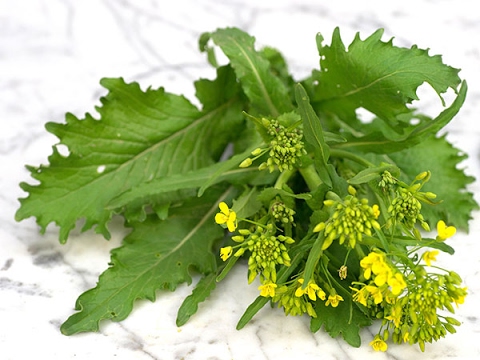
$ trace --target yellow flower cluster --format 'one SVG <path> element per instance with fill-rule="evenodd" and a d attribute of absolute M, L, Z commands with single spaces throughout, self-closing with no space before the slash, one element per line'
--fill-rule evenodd
<path fill-rule="evenodd" d="M 309 281 L 307 286 L 304 290 L 303 288 L 304 280 L 305 279 L 301 278 L 297 280 L 302 286 L 298 287 L 296 291 L 295 292 L 295 296 L 300 297 L 306 294 L 307 294 L 309 299 L 313 301 L 316 301 L 317 295 L 321 300 L 325 300 L 326 298 L 326 293 L 312 280 Z"/>
<path fill-rule="evenodd" d="M 283 307 L 286 315 L 291 315 L 296 316 L 306 313 L 312 317 L 316 318 L 317 316 L 312 304 L 314 302 L 318 299 L 325 301 L 325 306 L 337 307 L 340 302 L 345 300 L 332 289 L 328 290 L 330 294 L 327 299 L 327 293 L 313 280 L 310 280 L 304 288 L 305 278 L 298 278 L 297 280 L 281 286 L 277 289 L 277 285 L 268 283 L 259 287 L 260 293 L 261 296 L 272 297 L 273 302 L 278 302 L 278 307 Z"/>
<path fill-rule="evenodd" d="M 373 305 L 378 305 L 384 302 L 387 304 L 394 304 L 397 298 L 407 286 L 403 275 L 386 261 L 386 257 L 384 253 L 376 252 L 372 252 L 360 261 L 360 265 L 363 270 L 363 275 L 366 280 L 372 280 L 367 284 L 357 283 L 362 285 L 361 289 L 351 288 L 355 293 L 353 295 L 353 300 L 358 302 L 366 307 Z"/>

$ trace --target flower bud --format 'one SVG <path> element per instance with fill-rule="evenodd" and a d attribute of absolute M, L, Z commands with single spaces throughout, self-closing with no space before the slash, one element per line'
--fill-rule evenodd
<path fill-rule="evenodd" d="M 319 232 L 325 229 L 325 224 L 326 223 L 322 222 L 318 224 L 314 227 L 313 232 Z"/>
<path fill-rule="evenodd" d="M 427 177 L 428 173 L 429 172 L 425 171 L 419 174 L 415 177 L 415 180 L 419 181 L 425 179 Z"/>
<path fill-rule="evenodd" d="M 257 148 L 251 152 L 252 157 L 253 156 L 257 156 L 261 154 L 262 150 L 261 148 Z"/>
<path fill-rule="evenodd" d="M 232 240 L 236 242 L 240 243 L 244 241 L 244 236 L 236 235 L 237 236 L 232 236 Z"/>
<path fill-rule="evenodd" d="M 247 158 L 238 166 L 241 168 L 246 168 L 250 166 L 251 166 L 252 162 L 252 159 L 251 158 Z"/>

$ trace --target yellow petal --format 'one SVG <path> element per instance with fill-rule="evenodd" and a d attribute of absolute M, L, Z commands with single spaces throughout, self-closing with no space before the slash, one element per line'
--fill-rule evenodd
<path fill-rule="evenodd" d="M 221 202 L 219 205 L 220 211 L 226 215 L 228 216 L 229 212 L 230 212 L 228 206 L 225 202 Z"/>
<path fill-rule="evenodd" d="M 224 213 L 217 213 L 215 216 L 215 222 L 218 224 L 225 224 L 227 221 L 228 220 Z"/>
<path fill-rule="evenodd" d="M 234 232 L 237 226 L 237 225 L 236 221 L 231 221 L 230 218 L 227 222 L 227 227 L 230 232 Z"/>

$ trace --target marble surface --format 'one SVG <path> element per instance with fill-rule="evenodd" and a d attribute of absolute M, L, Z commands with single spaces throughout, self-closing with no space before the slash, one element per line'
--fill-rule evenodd
<path fill-rule="evenodd" d="M 256 287 L 247 285 L 244 269 L 236 269 L 184 327 L 176 328 L 175 321 L 177 308 L 192 289 L 182 285 L 175 293 L 159 293 L 157 302 L 139 301 L 129 318 L 120 323 L 103 322 L 100 332 L 65 337 L 59 333 L 59 325 L 71 314 L 78 294 L 96 285 L 97 276 L 107 267 L 110 250 L 121 243 L 122 227 L 113 224 L 113 240 L 107 241 L 91 232 L 74 232 L 66 245 L 58 244 L 56 227 L 49 227 L 45 235 L 40 235 L 33 218 L 16 224 L 13 217 L 19 204 L 17 198 L 26 196 L 17 185 L 22 181 L 32 181 L 23 165 L 45 163 L 56 139 L 43 129 L 47 121 L 63 122 L 66 111 L 79 115 L 92 111 L 103 91 L 99 84 L 101 77 L 122 77 L 140 82 L 144 86 L 165 86 L 168 91 L 193 97 L 192 80 L 202 77 L 213 77 L 213 71 L 196 48 L 199 33 L 227 26 L 237 26 L 256 36 L 258 44 L 275 46 L 285 54 L 296 77 L 301 78 L 318 65 L 314 34 L 321 31 L 328 42 L 334 27 L 340 26 L 345 43 L 349 43 L 357 30 L 366 36 L 383 26 L 386 40 L 395 35 L 394 43 L 400 46 L 418 45 L 422 48 L 430 48 L 431 54 L 442 54 L 446 63 L 462 69 L 460 75 L 470 84 L 467 102 L 455 121 L 448 126 L 449 139 L 470 156 L 462 165 L 470 175 L 480 178 L 480 17 L 474 1 L 391 1 L 219 0 L 134 1 L 130 0 L 0 0 L 0 351 L 0 359 L 10 360 L 39 358 L 52 359 L 256 359 L 316 358 L 329 359 L 409 359 L 480 358 L 480 255 L 480 213 L 474 213 L 470 234 L 459 233 L 452 242 L 458 252 L 455 256 L 441 255 L 438 263 L 456 270 L 464 279 L 470 291 L 465 304 L 458 309 L 457 317 L 463 324 L 456 333 L 428 347 L 424 355 L 415 347 L 391 345 L 387 353 L 374 353 L 368 345 L 375 328 L 362 330 L 363 345 L 357 350 L 323 332 L 310 334 L 307 318 L 285 317 L 281 310 L 265 308 L 242 331 L 236 331 L 235 326 L 244 309 L 257 295 Z M 438 110 L 438 98 L 425 89 L 426 102 L 421 105 L 426 112 Z M 476 183 L 469 188 L 480 202 L 480 184 Z"/>

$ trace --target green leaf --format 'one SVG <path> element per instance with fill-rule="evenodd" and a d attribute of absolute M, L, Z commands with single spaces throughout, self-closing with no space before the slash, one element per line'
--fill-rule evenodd
<path fill-rule="evenodd" d="M 317 300 L 314 307 L 317 314 L 317 318 L 312 318 L 310 328 L 312 332 L 318 332 L 323 325 L 325 330 L 329 333 L 332 338 L 334 338 L 341 334 L 345 341 L 354 347 L 359 347 L 361 344 L 361 339 L 359 333 L 361 327 L 367 326 L 371 325 L 371 320 L 353 303 L 349 297 L 346 297 L 343 302 L 339 303 L 338 307 L 325 306 L 325 302 L 321 300 Z"/>
<path fill-rule="evenodd" d="M 197 312 L 199 303 L 203 302 L 210 294 L 214 290 L 216 286 L 216 273 L 211 273 L 201 278 L 192 292 L 184 301 L 178 311 L 176 322 L 176 326 L 183 326 L 190 318 L 193 315 Z"/>
<path fill-rule="evenodd" d="M 268 187 L 264 188 L 258 196 L 258 200 L 262 202 L 264 206 L 268 207 L 270 203 L 276 196 L 280 196 L 281 199 L 290 207 L 294 207 L 294 199 L 307 200 L 313 199 L 311 193 L 302 193 L 296 194 L 291 191 L 286 190 L 273 187 Z"/>
<path fill-rule="evenodd" d="M 312 278 L 315 270 L 316 270 L 319 259 L 322 257 L 323 252 L 322 247 L 324 243 L 325 239 L 324 232 L 323 234 L 323 230 L 317 237 L 311 249 L 308 254 L 308 257 L 306 262 L 303 276 L 304 280 L 302 287 L 302 289 L 306 289 L 308 283 Z"/>
<path fill-rule="evenodd" d="M 413 125 L 404 129 L 404 134 L 393 137 L 386 137 L 386 131 L 375 131 L 367 135 L 360 137 L 348 136 L 348 141 L 344 143 L 333 145 L 338 149 L 351 149 L 363 152 L 387 153 L 396 152 L 416 145 L 420 143 L 427 137 L 435 134 L 451 121 L 455 117 L 465 101 L 467 90 L 467 83 L 463 82 L 458 94 L 452 104 L 438 115 L 435 119 L 425 121 L 417 125 Z M 371 124 L 372 128 L 377 124 Z"/>
<path fill-rule="evenodd" d="M 272 73 L 269 62 L 263 54 L 255 50 L 254 45 L 255 39 L 246 33 L 236 28 L 220 29 L 210 34 L 216 45 L 218 45 L 229 59 L 232 66 L 235 70 L 237 77 L 240 81 L 243 89 L 249 100 L 251 105 L 262 115 L 269 115 L 276 117 L 281 114 L 292 110 L 292 104 L 286 87 L 279 78 Z"/>
<path fill-rule="evenodd" d="M 233 202 L 232 208 L 236 213 L 238 218 L 248 218 L 252 216 L 258 212 L 262 207 L 262 205 L 258 199 L 257 199 L 259 192 L 255 186 L 251 188 L 246 188 L 244 192 L 237 197 Z"/>
<path fill-rule="evenodd" d="M 210 40 L 211 34 L 207 32 L 200 35 L 198 46 L 199 44 L 199 50 L 202 52 L 206 52 L 207 54 L 207 58 L 208 62 L 214 67 L 217 68 L 218 64 L 215 53 L 214 48 L 212 47 L 208 44 Z"/>
<path fill-rule="evenodd" d="M 229 93 L 233 98 L 221 97 L 215 102 L 206 102 L 204 111 L 200 111 L 183 97 L 166 93 L 163 89 L 142 91 L 137 83 L 126 84 L 123 79 L 102 79 L 101 84 L 110 92 L 101 100 L 102 106 L 97 108 L 99 121 L 89 114 L 82 121 L 71 114 L 66 115 L 66 124 L 47 123 L 47 130 L 59 138 L 60 143 L 68 147 L 69 155 L 64 158 L 55 147 L 49 159 L 50 165 L 29 168 L 33 178 L 39 181 L 39 185 L 21 184 L 22 189 L 29 193 L 28 197 L 20 200 L 21 206 L 15 215 L 18 221 L 35 215 L 43 233 L 49 223 L 54 222 L 60 227 L 59 241 L 65 242 L 78 219 L 85 218 L 84 231 L 96 225 L 96 232 L 110 238 L 107 224 L 113 212 L 105 207 L 116 196 L 142 183 L 168 175 L 181 173 L 209 165 L 218 158 L 220 150 L 225 146 L 243 120 L 240 104 L 235 93 Z M 214 86 L 222 87 L 226 84 L 235 83 L 235 78 L 227 75 L 228 69 L 219 69 L 219 82 L 202 83 L 200 87 L 212 94 Z M 205 98 L 198 89 L 200 100 Z"/>
<path fill-rule="evenodd" d="M 356 118 L 355 110 L 361 107 L 366 109 L 392 124 L 397 124 L 397 115 L 410 111 L 406 105 L 417 99 L 416 89 L 426 81 L 437 93 L 443 102 L 441 95 L 451 88 L 455 91 L 460 82 L 458 75 L 459 70 L 443 64 L 441 55 L 430 56 L 427 50 L 423 50 L 414 45 L 410 49 L 393 46 L 392 41 L 382 42 L 383 29 L 378 30 L 366 39 L 361 41 L 358 32 L 347 51 L 341 39 L 339 29 L 335 28 L 330 46 L 323 46 L 321 34 L 317 40 L 319 48 L 321 71 L 317 73 L 316 79 L 318 83 L 314 100 L 317 108 L 324 112 L 331 112 L 336 114 L 343 120 L 352 120 Z"/>
<path fill-rule="evenodd" d="M 399 170 L 397 167 L 391 164 L 383 164 L 381 165 L 367 168 L 359 172 L 353 177 L 346 182 L 352 185 L 359 185 L 377 179 L 381 176 L 383 172 L 387 171 L 391 172 L 398 172 Z"/>
<path fill-rule="evenodd" d="M 82 294 L 76 302 L 76 312 L 61 327 L 62 334 L 69 335 L 86 331 L 98 331 L 100 321 L 106 319 L 120 321 L 126 318 L 131 311 L 135 300 L 144 298 L 155 302 L 157 290 L 164 288 L 172 291 L 181 283 L 191 283 L 190 268 L 194 268 L 203 274 L 216 273 L 216 260 L 212 250 L 212 243 L 223 236 L 224 231 L 213 220 L 219 202 L 229 197 L 231 189 L 219 194 L 218 191 L 206 193 L 203 198 L 194 198 L 181 207 L 173 209 L 168 220 L 161 221 L 154 215 L 147 218 L 144 222 L 133 224 L 133 232 L 126 237 L 122 246 L 112 251 L 110 268 L 100 275 L 97 286 Z"/>
<path fill-rule="evenodd" d="M 261 177 L 266 174 L 260 173 L 257 168 L 238 168 L 238 164 L 242 161 L 251 153 L 250 149 L 244 153 L 236 155 L 225 161 L 216 163 L 200 169 L 158 178 L 151 181 L 142 183 L 115 197 L 108 204 L 107 209 L 119 209 L 126 206 L 130 208 L 139 208 L 147 204 L 152 204 L 167 200 L 169 198 L 173 197 L 172 192 L 183 190 L 200 188 L 199 193 L 199 197 L 209 187 L 220 182 L 227 181 L 233 183 L 237 183 L 248 184 L 250 180 Z M 270 180 L 266 179 L 267 183 Z M 271 178 L 267 176 L 264 178 Z"/>
<path fill-rule="evenodd" d="M 432 174 L 431 179 L 421 190 L 434 192 L 437 196 L 436 201 L 443 201 L 435 206 L 426 205 L 422 206 L 422 213 L 432 228 L 439 220 L 443 220 L 448 224 L 464 230 L 468 230 L 468 222 L 472 217 L 470 212 L 479 208 L 471 192 L 467 191 L 467 185 L 473 182 L 474 178 L 465 174 L 459 165 L 467 156 L 448 142 L 444 136 L 426 138 L 420 144 L 405 150 L 388 155 L 390 158 L 401 171 L 406 182 L 410 183 L 415 176 L 424 171 L 430 170 Z"/>
<path fill-rule="evenodd" d="M 270 65 L 270 69 L 274 76 L 278 77 L 283 83 L 288 91 L 294 87 L 295 81 L 292 76 L 289 72 L 288 66 L 286 60 L 283 56 L 277 49 L 268 46 L 261 49 L 260 53 L 264 57 L 269 61 Z M 294 94 L 290 94 L 291 97 Z M 293 97 L 291 100 L 294 101 Z"/>
<path fill-rule="evenodd" d="M 453 248 L 445 242 L 440 242 L 435 239 L 429 238 L 416 239 L 414 240 L 408 237 L 394 237 L 389 240 L 393 243 L 405 247 L 427 247 L 437 249 L 452 255 L 455 253 L 454 248 Z M 379 241 L 374 238 L 369 238 L 365 243 L 369 244 L 370 239 L 375 241 Z M 374 244 L 379 247 L 379 244 L 375 242 Z"/>
<path fill-rule="evenodd" d="M 298 107 L 298 111 L 303 121 L 304 136 L 307 143 L 311 145 L 314 151 L 316 167 L 321 180 L 331 187 L 332 183 L 328 168 L 328 161 L 330 154 L 330 150 L 324 139 L 322 126 L 310 103 L 309 97 L 301 84 L 297 84 L 295 88 L 295 96 Z"/>

